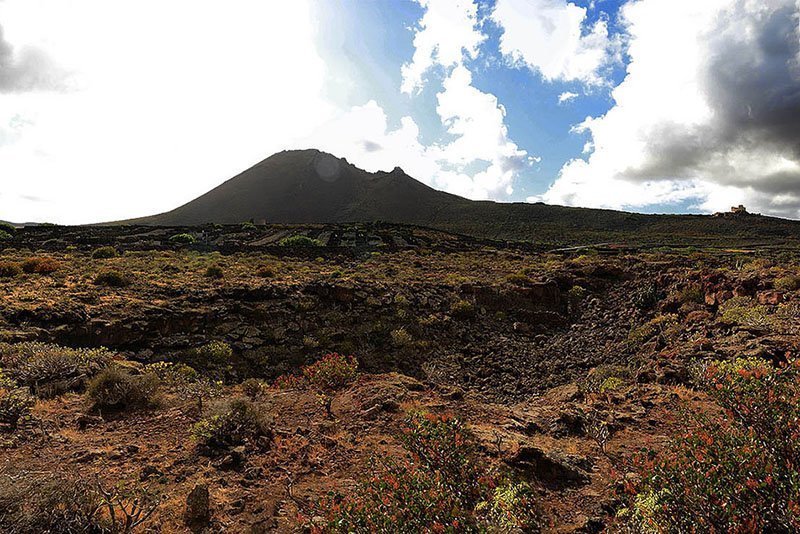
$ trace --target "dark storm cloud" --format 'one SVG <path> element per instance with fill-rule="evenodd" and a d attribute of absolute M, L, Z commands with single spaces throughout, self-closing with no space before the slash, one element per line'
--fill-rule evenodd
<path fill-rule="evenodd" d="M 695 126 L 665 123 L 648 132 L 645 163 L 627 171 L 626 176 L 633 181 L 662 180 L 713 176 L 713 183 L 724 186 L 748 187 L 755 204 L 772 213 L 800 217 L 800 171 L 791 168 L 793 163 L 800 168 L 800 8 L 794 0 L 776 0 L 760 5 L 738 0 L 717 19 L 717 25 L 707 34 L 699 79 L 712 115 L 710 120 Z M 752 163 L 773 160 L 779 155 L 789 163 L 786 170 L 754 172 Z M 748 155 L 748 165 L 742 165 L 742 154 Z M 739 168 L 748 168 L 751 174 L 744 175 Z"/>
<path fill-rule="evenodd" d="M 42 50 L 30 47 L 26 47 L 16 50 L 10 43 L 5 40 L 2 26 L 0 26 L 0 93 L 24 92 L 36 90 L 65 90 L 65 75 Z"/>

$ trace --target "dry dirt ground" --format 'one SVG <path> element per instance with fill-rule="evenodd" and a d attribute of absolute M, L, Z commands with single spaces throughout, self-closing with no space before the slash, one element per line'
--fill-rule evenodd
<path fill-rule="evenodd" d="M 598 532 L 610 524 L 619 504 L 615 488 L 635 452 L 659 448 L 681 427 L 681 410 L 714 411 L 704 394 L 692 388 L 691 369 L 698 362 L 744 355 L 779 360 L 798 354 L 798 268 L 792 253 L 779 256 L 751 251 L 581 251 L 551 254 L 479 243 L 439 246 L 435 241 L 359 251 L 325 247 L 312 251 L 278 250 L 203 251 L 175 245 L 129 248 L 117 242 L 118 256 L 102 260 L 91 257 L 98 245 L 70 237 L 56 246 L 29 241 L 0 252 L 0 264 L 21 264 L 33 257 L 49 257 L 58 263 L 53 273 L 24 273 L 0 278 L 0 343 L 39 341 L 74 347 L 107 347 L 134 372 L 152 362 L 173 360 L 178 353 L 214 341 L 225 341 L 234 351 L 219 398 L 243 397 L 240 381 L 254 376 L 268 384 L 331 351 L 355 355 L 362 371 L 354 383 L 330 395 L 330 411 L 319 394 L 305 389 L 264 388 L 254 401 L 273 422 L 274 437 L 268 448 L 235 457 L 211 458 L 201 455 L 190 431 L 200 417 L 194 404 L 163 386 L 157 407 L 116 413 L 97 413 L 80 389 L 36 402 L 31 420 L 15 431 L 1 434 L 0 471 L 12 479 L 58 472 L 107 485 L 142 486 L 162 496 L 162 501 L 140 532 L 190 532 L 183 519 L 188 495 L 198 483 L 209 487 L 211 516 L 206 532 L 299 532 L 298 516 L 314 517 L 317 503 L 331 490 L 347 491 L 375 468 L 375 458 L 407 455 L 397 435 L 407 413 L 418 410 L 457 415 L 466 421 L 488 463 L 505 466 L 535 487 L 547 532 Z M 97 275 L 115 270 L 131 283 L 122 288 L 97 284 Z"/>

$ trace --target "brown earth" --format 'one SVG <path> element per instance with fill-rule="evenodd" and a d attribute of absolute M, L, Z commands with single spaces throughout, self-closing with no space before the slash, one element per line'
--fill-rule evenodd
<path fill-rule="evenodd" d="M 792 254 L 779 258 L 741 251 L 683 251 L 547 254 L 439 235 L 438 240 L 374 250 L 322 247 L 314 251 L 228 249 L 223 253 L 123 240 L 115 242 L 123 256 L 92 260 L 90 245 L 77 234 L 57 238 L 67 247 L 29 238 L 0 253 L 0 262 L 20 263 L 33 256 L 47 256 L 60 262 L 57 272 L 0 278 L 0 342 L 45 341 L 70 346 L 107 346 L 136 368 L 213 340 L 225 341 L 235 350 L 224 396 L 241 396 L 239 381 L 250 376 L 271 380 L 332 350 L 357 356 L 363 373 L 354 384 L 332 396 L 331 415 L 310 391 L 267 389 L 257 402 L 273 418 L 276 436 L 269 451 L 249 452 L 238 462 L 201 457 L 189 433 L 198 416 L 192 406 L 165 389 L 158 409 L 117 414 L 93 414 L 83 393 L 71 393 L 37 403 L 32 422 L 13 435 L 5 435 L 0 457 L 4 477 L 63 471 L 87 480 L 146 485 L 166 496 L 144 531 L 189 532 L 182 519 L 187 497 L 197 484 L 208 485 L 212 510 L 209 532 L 295 532 L 299 513 L 313 517 L 315 504 L 331 489 L 347 489 L 371 471 L 376 456 L 405 454 L 397 436 L 405 413 L 413 409 L 460 415 L 468 422 L 488 462 L 507 465 L 537 489 L 549 532 L 599 532 L 609 523 L 619 505 L 614 486 L 636 451 L 660 447 L 681 427 L 679 410 L 714 408 L 704 395 L 690 387 L 693 362 L 744 355 L 779 360 L 797 355 L 798 269 Z M 133 283 L 120 289 L 95 285 L 95 275 L 108 269 L 124 273 Z M 209 265 L 222 267 L 222 279 L 204 276 Z M 598 423 L 610 431 L 606 441 L 595 434 Z"/>

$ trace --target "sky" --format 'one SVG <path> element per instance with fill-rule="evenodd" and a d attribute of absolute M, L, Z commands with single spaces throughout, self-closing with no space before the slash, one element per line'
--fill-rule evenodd
<path fill-rule="evenodd" d="M 800 0 L 293 0 L 289 2 L 251 0 L 0 0 L 0 220 L 77 224 L 121 219 L 164 212 L 192 199 L 279 150 L 312 147 L 328 151 L 372 172 L 400 166 L 410 175 L 434 187 L 470 198 L 619 209 L 651 213 L 712 213 L 743 203 L 753 212 L 800 219 Z"/>

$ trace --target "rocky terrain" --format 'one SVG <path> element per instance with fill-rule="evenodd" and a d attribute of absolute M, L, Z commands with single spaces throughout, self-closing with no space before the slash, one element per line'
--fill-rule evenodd
<path fill-rule="evenodd" d="M 402 435 L 410 414 L 421 412 L 455 417 L 464 422 L 481 460 L 530 486 L 538 512 L 534 532 L 598 532 L 618 525 L 617 514 L 624 504 L 618 488 L 636 476 L 631 462 L 641 450 L 659 451 L 682 426 L 679 412 L 716 413 L 716 403 L 692 380 L 696 366 L 745 356 L 776 364 L 797 357 L 800 267 L 793 249 L 627 249 L 606 246 L 558 250 L 474 239 L 416 227 L 367 224 L 359 225 L 64 228 L 46 226 L 15 231 L 0 254 L 0 369 L 34 394 L 29 415 L 0 432 L 3 481 L 84 480 L 99 488 L 123 487 L 153 494 L 137 530 L 145 532 L 287 532 L 328 530 L 323 503 L 330 491 L 349 493 L 375 469 L 375 458 L 407 456 Z M 90 357 L 106 366 L 112 361 L 132 377 L 159 376 L 157 400 L 139 409 L 103 409 L 84 354 L 60 376 L 32 379 L 19 354 L 33 359 L 57 349 L 105 348 L 108 356 Z M 269 431 L 257 439 L 210 455 L 196 429 L 224 401 L 249 397 L 269 423 Z M 337 386 L 318 390 L 287 378 L 333 352 L 353 356 L 359 369 Z M 174 364 L 189 365 L 209 381 L 189 387 L 162 370 Z M 123 493 L 107 499 L 119 503 L 128 514 L 132 497 Z M 48 356 L 43 365 L 52 369 L 61 356 Z M 0 508 L 10 499 L 0 487 Z"/>

